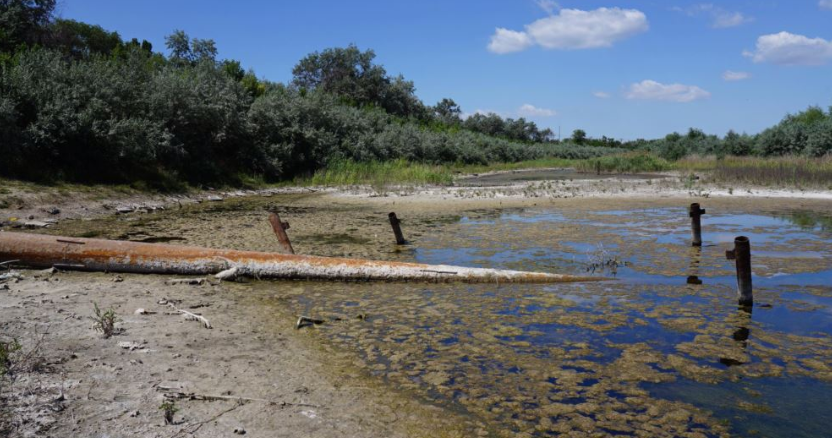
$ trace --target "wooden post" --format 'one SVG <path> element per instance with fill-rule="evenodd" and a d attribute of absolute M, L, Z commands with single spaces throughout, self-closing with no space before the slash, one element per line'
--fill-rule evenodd
<path fill-rule="evenodd" d="M 391 212 L 388 216 L 391 225 L 396 239 L 396 243 L 399 245 L 403 245 L 407 243 L 404 237 L 400 227 L 400 221 L 396 216 L 395 212 Z"/>
<path fill-rule="evenodd" d="M 698 247 L 702 247 L 701 228 L 701 223 L 700 216 L 706 214 L 706 210 L 700 209 L 700 205 L 697 203 L 692 203 L 689 208 L 689 215 L 692 221 L 691 225 L 692 237 L 692 246 Z"/>
<path fill-rule="evenodd" d="M 748 238 L 744 236 L 735 237 L 735 248 L 726 252 L 727 259 L 736 261 L 738 295 L 739 306 L 753 306 L 752 280 L 751 263 L 750 242 Z"/>
<path fill-rule="evenodd" d="M 269 222 L 270 222 L 274 232 L 278 239 L 280 246 L 284 253 L 289 254 L 295 254 L 293 248 L 285 231 L 287 229 L 289 229 L 289 222 L 281 222 L 279 215 L 275 212 L 271 212 L 269 216 Z"/>
<path fill-rule="evenodd" d="M 595 164 L 596 164 L 596 174 L 600 176 L 601 174 L 601 164 L 600 160 L 597 160 Z"/>

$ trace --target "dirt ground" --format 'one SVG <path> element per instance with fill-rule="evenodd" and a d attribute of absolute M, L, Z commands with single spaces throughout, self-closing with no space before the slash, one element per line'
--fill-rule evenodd
<path fill-rule="evenodd" d="M 390 386 L 353 365 L 350 352 L 334 350 L 319 343 L 312 328 L 295 329 L 297 315 L 279 307 L 263 305 L 294 284 L 289 280 L 254 289 L 250 283 L 167 284 L 164 276 L 18 270 L 24 278 L 0 284 L 0 341 L 18 340 L 22 349 L 12 354 L 7 377 L 0 384 L 0 434 L 12 436 L 180 437 L 261 436 L 369 437 L 384 436 L 487 436 L 495 433 L 466 414 Z M 589 210 L 682 206 L 698 201 L 710 208 L 806 208 L 830 213 L 832 205 L 821 192 L 783 197 L 757 190 L 741 195 L 722 193 L 716 188 L 694 191 L 645 179 L 609 179 L 580 183 L 536 181 L 497 187 L 398 189 L 380 195 L 368 189 L 243 193 L 222 193 L 223 201 L 209 201 L 210 193 L 183 198 L 168 197 L 95 200 L 85 196 L 61 198 L 15 195 L 26 200 L 25 207 L 0 210 L 6 232 L 22 231 L 11 216 L 59 217 L 56 224 L 33 231 L 55 234 L 256 250 L 276 250 L 276 242 L 266 219 L 266 210 L 277 210 L 291 225 L 289 233 L 297 253 L 408 261 L 413 255 L 393 244 L 386 213 L 397 211 L 409 240 L 417 246 L 420 238 L 441 229 L 442 221 L 455 220 L 460 213 L 534 206 Z M 116 311 L 118 333 L 108 339 L 92 329 L 93 305 Z M 160 407 L 167 399 L 177 406 L 173 424 L 166 425 Z M 210 329 L 177 313 L 176 308 L 201 315 L 210 322 Z M 134 212 L 115 214 L 116 205 L 132 205 Z M 49 216 L 48 209 L 58 206 L 62 213 Z M 211 220 L 212 214 L 222 214 L 223 221 Z"/>

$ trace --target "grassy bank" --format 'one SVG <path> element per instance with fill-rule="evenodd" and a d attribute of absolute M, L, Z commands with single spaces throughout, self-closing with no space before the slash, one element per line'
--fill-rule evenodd
<path fill-rule="evenodd" d="M 712 157 L 690 157 L 677 161 L 673 166 L 675 170 L 695 172 L 705 172 L 709 182 L 724 184 L 730 184 L 775 187 L 832 189 L 832 156 L 817 158 L 796 157 L 791 156 L 772 158 L 748 157 L 729 157 L 719 159 Z"/>
<path fill-rule="evenodd" d="M 378 187 L 400 184 L 423 184 L 448 185 L 453 182 L 453 172 L 449 166 L 431 165 L 412 163 L 402 160 L 397 160 L 386 162 L 368 162 L 340 161 L 316 172 L 312 177 L 295 179 L 290 185 L 314 186 L 334 186 L 367 185 Z"/>

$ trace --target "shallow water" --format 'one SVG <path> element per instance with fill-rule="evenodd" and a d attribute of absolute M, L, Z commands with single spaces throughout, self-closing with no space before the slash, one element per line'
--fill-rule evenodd
<path fill-rule="evenodd" d="M 689 218 L 685 208 L 617 210 L 535 208 L 475 210 L 455 215 L 410 212 L 403 225 L 413 246 L 393 247 L 385 213 L 369 207 L 293 207 L 279 210 L 293 225 L 289 234 L 298 253 L 361 257 L 613 277 L 615 281 L 580 284 L 532 285 L 399 284 L 288 282 L 249 282 L 239 287 L 262 289 L 269 298 L 265 304 L 327 321 L 299 332 L 389 384 L 484 423 L 498 436 L 554 436 L 574 431 L 590 434 L 634 436 L 823 436 L 832 426 L 826 413 L 832 385 L 832 219 L 811 211 L 718 211 L 710 207 L 702 219 L 704 248 L 689 247 Z M 240 199 L 145 216 L 127 216 L 101 221 L 63 223 L 47 232 L 80 235 L 93 231 L 105 237 L 263 250 L 276 247 L 263 211 L 295 203 L 284 199 Z M 756 306 L 750 312 L 737 307 L 735 271 L 724 255 L 739 234 L 751 238 Z M 687 284 L 692 275 L 703 284 Z"/>
<path fill-rule="evenodd" d="M 400 388 L 411 390 L 432 401 L 464 411 L 492 426 L 498 436 L 547 436 L 574 431 L 628 436 L 640 433 L 655 436 L 822 436 L 832 424 L 822 407 L 829 405 L 832 383 L 832 233 L 822 220 L 810 223 L 805 212 L 768 214 L 724 213 L 703 216 L 705 248 L 689 248 L 689 220 L 684 209 L 668 208 L 630 211 L 585 212 L 532 209 L 486 214 L 479 212 L 444 225 L 405 254 L 420 262 L 572 273 L 614 276 L 616 281 L 588 284 L 533 285 L 353 284 L 292 283 L 275 293 L 280 304 L 329 321 L 315 329 L 323 341 L 355 354 L 354 363 Z M 732 263 L 724 258 L 737 234 L 751 237 L 756 305 L 750 310 L 738 309 Z M 703 284 L 688 284 L 687 277 L 696 275 Z M 250 286 L 274 288 L 274 284 L 261 283 Z"/>

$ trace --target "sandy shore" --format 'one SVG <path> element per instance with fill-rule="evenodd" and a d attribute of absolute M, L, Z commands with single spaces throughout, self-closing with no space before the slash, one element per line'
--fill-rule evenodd
<path fill-rule="evenodd" d="M 23 279 L 8 281 L 0 292 L 0 341 L 19 340 L 22 350 L 14 354 L 10 373 L 0 388 L 0 432 L 13 436 L 230 436 L 243 433 L 249 436 L 371 437 L 376 436 L 486 436 L 496 433 L 464 414 L 387 386 L 351 363 L 350 354 L 319 344 L 312 329 L 295 330 L 296 315 L 274 304 L 282 288 L 292 288 L 292 282 L 274 282 L 272 288 L 252 288 L 250 283 L 165 284 L 168 277 L 22 270 Z M 405 221 L 406 234 L 415 240 L 436 230 L 436 223 L 461 212 L 535 206 L 590 210 L 685 206 L 693 201 L 720 209 L 806 209 L 832 213 L 832 192 L 687 186 L 673 176 L 665 178 L 621 178 L 514 182 L 483 187 L 391 187 L 381 194 L 366 186 L 347 189 L 290 189 L 242 192 L 205 192 L 184 197 L 133 195 L 127 198 L 96 199 L 88 194 L 59 195 L 47 193 L 13 192 L 20 205 L 0 210 L 5 229 L 15 231 L 24 220 L 56 219 L 57 223 L 37 232 L 129 239 L 171 239 L 173 243 L 258 250 L 274 249 L 274 240 L 261 208 L 271 201 L 293 225 L 289 232 L 298 253 L 405 261 L 412 257 L 392 245 L 385 213 L 395 210 Z M 93 304 L 117 312 L 119 333 L 108 339 L 91 329 Z M 159 406 L 173 394 L 178 409 L 172 425 L 165 425 Z M 214 328 L 209 329 L 176 313 L 174 307 L 205 316 Z M 226 212 L 222 223 L 209 220 L 211 211 Z M 256 198 L 257 210 L 247 204 Z"/>

